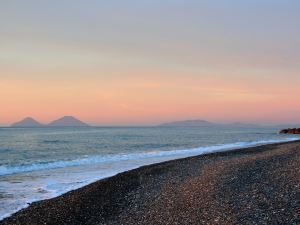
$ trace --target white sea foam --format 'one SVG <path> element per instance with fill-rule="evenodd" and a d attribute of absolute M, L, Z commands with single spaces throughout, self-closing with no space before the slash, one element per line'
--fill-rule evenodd
<path fill-rule="evenodd" d="M 123 154 L 109 155 L 97 155 L 84 158 L 77 159 L 71 160 L 41 163 L 36 163 L 28 165 L 10 166 L 0 166 L 0 176 L 21 173 L 44 170 L 78 166 L 92 165 L 102 163 L 114 162 L 132 160 L 137 160 L 153 158 L 167 157 L 171 157 L 178 158 L 209 153 L 213 152 L 224 151 L 232 149 L 245 148 L 253 146 L 267 144 L 285 142 L 290 141 L 299 140 L 299 138 L 286 138 L 279 140 L 265 140 L 249 142 L 240 142 L 218 145 L 202 147 L 187 149 L 164 151 L 154 151 L 138 153 Z"/>

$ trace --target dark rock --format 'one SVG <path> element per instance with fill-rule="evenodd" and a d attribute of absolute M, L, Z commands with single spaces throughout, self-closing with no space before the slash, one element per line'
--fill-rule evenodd
<path fill-rule="evenodd" d="M 280 131 L 280 134 L 300 134 L 300 128 L 287 128 L 289 129 L 284 129 Z"/>

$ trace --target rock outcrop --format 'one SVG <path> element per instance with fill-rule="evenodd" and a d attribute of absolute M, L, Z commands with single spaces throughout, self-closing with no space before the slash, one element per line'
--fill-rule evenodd
<path fill-rule="evenodd" d="M 289 129 L 284 129 L 280 131 L 280 134 L 300 134 L 300 128 L 287 128 Z"/>

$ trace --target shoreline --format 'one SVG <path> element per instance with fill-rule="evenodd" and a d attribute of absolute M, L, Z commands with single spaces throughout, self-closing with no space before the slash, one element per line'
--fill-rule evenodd
<path fill-rule="evenodd" d="M 89 175 L 89 173 L 85 173 L 85 176 L 81 178 L 86 180 L 87 177 L 94 177 L 91 180 L 83 182 L 79 181 L 77 186 L 71 188 L 65 187 L 65 190 L 60 190 L 57 194 L 52 191 L 53 195 L 45 198 L 37 198 L 39 197 L 29 198 L 33 196 L 26 197 L 27 201 L 23 201 L 23 204 L 13 210 L 8 211 L 0 216 L 0 221 L 14 214 L 21 210 L 27 208 L 31 203 L 35 202 L 52 199 L 60 196 L 70 191 L 78 189 L 97 181 L 117 175 L 117 174 L 139 168 L 144 166 L 157 164 L 158 163 L 165 162 L 178 159 L 182 159 L 190 157 L 213 153 L 214 152 L 218 152 L 231 151 L 237 149 L 245 149 L 251 147 L 259 146 L 269 144 L 290 142 L 298 139 L 293 138 L 288 138 L 276 140 L 275 139 L 247 142 L 238 142 L 223 144 L 208 146 L 199 147 L 187 149 L 175 150 L 168 151 L 162 152 L 164 156 L 154 158 L 150 157 L 150 161 L 146 163 L 147 157 L 140 162 L 136 162 L 136 164 L 130 167 L 121 169 L 117 169 L 117 171 L 99 176 L 100 175 L 95 174 L 92 176 Z M 141 153 L 144 154 L 153 154 L 150 152 L 148 153 Z M 22 188 L 18 190 L 22 193 Z M 57 173 L 54 169 L 53 173 Z M 5 203 L 1 205 L 3 206 L 6 204 Z M 171 157 L 169 156 L 171 152 Z M 4 209 L 2 206 L 2 211 Z M 95 170 L 91 172 L 95 172 Z M 58 169 L 60 168 L 53 168 Z"/>
<path fill-rule="evenodd" d="M 149 207 L 147 202 L 154 200 L 154 202 L 161 198 L 161 193 L 166 194 L 167 184 L 171 186 L 181 185 L 182 182 L 191 179 L 192 174 L 196 177 L 201 175 L 194 173 L 196 172 L 208 170 L 208 175 L 211 168 L 207 170 L 208 165 L 213 164 L 220 166 L 226 162 L 230 164 L 235 160 L 247 161 L 247 158 L 256 157 L 272 157 L 278 154 L 284 157 L 289 148 L 283 149 L 289 146 L 300 147 L 300 141 L 290 141 L 286 142 L 248 147 L 240 149 L 229 150 L 211 153 L 166 161 L 149 165 L 139 167 L 139 168 L 123 172 L 111 177 L 105 178 L 80 188 L 51 199 L 34 202 L 27 207 L 0 221 L 0 224 L 78 224 L 131 224 L 127 221 L 137 222 L 138 216 L 145 207 Z M 165 224 L 158 222 L 156 216 L 151 214 L 151 217 L 139 222 L 138 224 L 152 224 L 155 220 L 155 224 Z M 155 205 L 147 210 L 150 211 L 158 205 Z M 147 183 L 151 183 L 152 188 L 147 187 Z M 176 178 L 169 177 L 170 174 L 174 174 Z M 189 192 L 189 187 L 185 187 L 185 191 Z M 297 150 L 296 155 L 298 160 L 299 151 Z M 223 176 L 218 173 L 215 177 Z M 123 212 L 126 207 L 126 215 Z M 206 220 L 201 223 L 199 224 L 205 224 Z M 284 148 L 280 151 L 274 150 Z M 181 168 L 186 170 L 178 171 Z M 154 178 L 156 183 L 152 183 Z M 165 217 L 162 217 L 162 221 L 164 221 Z M 178 174 L 180 178 L 178 182 Z M 144 198 L 148 198 L 146 202 Z M 96 199 L 101 200 L 95 202 Z M 94 215 L 90 214 L 94 211 Z M 200 176 L 207 176 L 203 174 Z M 140 195 L 147 195 L 146 197 Z M 128 214 L 133 216 L 126 216 Z M 159 214 L 159 211 L 155 213 Z M 153 193 L 158 192 L 159 194 Z"/>
<path fill-rule="evenodd" d="M 245 149 L 251 147 L 260 146 L 269 144 L 282 143 L 287 143 L 292 141 L 299 140 L 295 138 L 284 138 L 286 139 L 272 140 L 266 140 L 247 142 L 235 142 L 231 143 L 208 146 L 204 146 L 200 147 L 174 150 L 163 152 L 163 156 L 155 157 L 154 158 L 150 157 L 150 161 L 146 162 L 148 157 L 139 162 L 135 162 L 132 166 L 126 168 L 118 169 L 114 168 L 118 171 L 110 172 L 105 174 L 97 175 L 96 173 L 92 176 L 89 175 L 89 173 L 85 173 L 85 175 L 80 181 L 78 179 L 78 185 L 71 188 L 65 187 L 65 190 L 60 190 L 57 194 L 52 191 L 53 195 L 45 198 L 40 198 L 36 197 L 32 198 L 27 198 L 27 201 L 23 201 L 23 204 L 13 210 L 8 211 L 0 216 L 0 221 L 14 214 L 21 210 L 27 208 L 31 203 L 36 202 L 52 199 L 60 196 L 70 191 L 78 189 L 100 180 L 114 176 L 118 174 L 145 166 L 148 166 L 178 159 L 182 159 L 197 156 L 219 152 L 233 151 L 239 149 Z M 140 154 L 148 154 L 153 155 L 150 151 L 149 153 L 137 153 Z M 55 167 L 53 173 L 56 173 L 56 169 L 61 169 Z M 92 179 L 88 181 L 86 178 L 88 177 Z M 81 182 L 82 179 L 86 180 L 85 182 Z M 93 173 L 98 170 L 94 170 Z M 23 189 L 18 189 L 21 191 Z"/>
<path fill-rule="evenodd" d="M 125 156 L 131 157 L 123 161 L 134 159 L 135 156 L 145 156 L 141 159 L 148 159 L 165 157 L 169 157 L 172 159 L 168 159 L 161 162 L 170 161 L 170 160 L 186 158 L 200 155 L 226 151 L 230 151 L 238 149 L 246 149 L 246 148 L 279 143 L 286 143 L 294 141 L 300 140 L 300 138 L 286 138 L 288 139 L 271 140 L 267 140 L 244 142 L 238 142 L 219 144 L 214 145 L 204 146 L 182 149 L 176 149 L 165 151 L 161 151 L 159 150 L 152 152 L 153 151 L 145 152 L 130 153 Z M 18 174 L 20 169 L 21 173 L 28 173 L 43 170 L 47 170 L 65 168 L 76 166 L 88 166 L 92 165 L 87 162 L 87 159 L 91 159 L 94 161 L 96 156 L 91 156 L 93 157 L 84 158 L 82 163 L 80 162 L 82 159 L 62 160 L 57 162 L 62 163 L 69 163 L 69 166 L 61 165 L 57 166 L 55 161 L 48 164 L 40 163 L 42 164 L 36 163 L 34 165 L 34 169 L 31 168 L 31 165 L 23 167 L 21 165 L 21 169 L 13 167 L 7 171 L 0 171 L 0 175 L 11 175 Z M 117 154 L 111 157 L 119 157 L 121 156 Z M 159 162 L 155 162 L 146 165 L 151 165 Z M 100 156 L 99 162 L 103 162 Z M 125 157 L 122 153 L 121 157 Z M 12 168 L 16 171 L 11 171 Z M 127 169 L 122 172 L 128 171 Z M 111 160 L 114 162 L 116 160 Z"/>

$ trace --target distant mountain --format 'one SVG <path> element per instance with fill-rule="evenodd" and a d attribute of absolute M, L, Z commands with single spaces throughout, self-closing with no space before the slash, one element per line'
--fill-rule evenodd
<path fill-rule="evenodd" d="M 89 125 L 79 120 L 74 117 L 70 116 L 65 116 L 52 122 L 47 125 L 39 123 L 39 122 L 34 119 L 30 117 L 28 117 L 18 122 L 12 124 L 11 127 L 26 127 L 30 128 L 39 127 L 85 127 L 89 126 Z"/>
<path fill-rule="evenodd" d="M 12 124 L 11 127 L 40 127 L 45 126 L 34 119 L 30 117 L 28 117 L 18 122 Z"/>
<path fill-rule="evenodd" d="M 186 126 L 193 127 L 191 126 L 196 127 L 201 126 L 205 127 L 210 126 L 215 126 L 218 124 L 213 123 L 203 120 L 187 120 L 183 121 L 177 121 L 166 123 L 161 124 L 158 126 Z"/>
<path fill-rule="evenodd" d="M 54 127 L 85 127 L 89 126 L 89 125 L 79 120 L 72 116 L 65 116 L 59 119 L 55 120 L 47 125 L 47 126 Z"/>
<path fill-rule="evenodd" d="M 234 123 L 224 124 L 219 123 L 215 123 L 204 120 L 186 120 L 182 121 L 177 121 L 166 123 L 160 124 L 159 126 L 168 126 L 186 127 L 222 127 L 235 128 L 233 127 L 242 128 L 246 128 L 257 127 L 260 125 L 250 124 L 246 124 L 238 122 Z"/>

